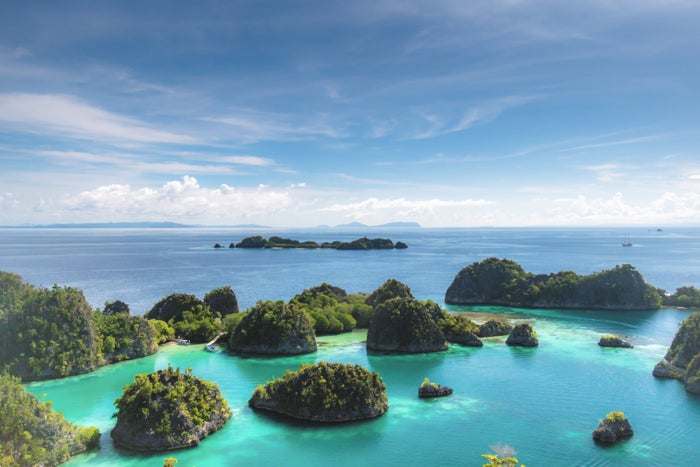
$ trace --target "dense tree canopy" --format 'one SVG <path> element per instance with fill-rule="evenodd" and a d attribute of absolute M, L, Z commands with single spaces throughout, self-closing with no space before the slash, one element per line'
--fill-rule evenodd
<path fill-rule="evenodd" d="M 231 331 L 229 339 L 229 348 L 233 351 L 248 353 L 275 354 L 299 354 L 315 352 L 317 348 L 314 330 L 310 321 L 304 311 L 280 301 L 261 301 L 252 307 L 237 325 Z"/>
<path fill-rule="evenodd" d="M 692 308 L 700 308 L 700 289 L 690 286 L 688 287 L 679 287 L 673 295 L 663 297 L 663 305 L 670 306 Z"/>
<path fill-rule="evenodd" d="M 249 401 L 250 407 L 278 412 L 293 417 L 313 421 L 338 422 L 376 417 L 384 413 L 388 408 L 388 403 L 385 386 L 377 373 L 369 371 L 358 365 L 320 362 L 316 364 L 302 364 L 297 372 L 287 371 L 284 376 L 257 388 Z"/>
<path fill-rule="evenodd" d="M 303 310 L 309 318 L 317 335 L 335 334 L 352 331 L 356 326 L 367 327 L 372 308 L 364 303 L 364 295 L 360 294 L 349 295 L 341 288 L 330 285 L 325 282 L 320 285 L 306 290 L 290 299 L 289 306 Z"/>
<path fill-rule="evenodd" d="M 156 303 L 144 316 L 148 319 L 158 319 L 167 322 L 172 319 L 179 320 L 184 312 L 192 309 L 199 305 L 203 305 L 203 302 L 193 295 L 180 293 L 174 293 L 165 297 Z"/>
<path fill-rule="evenodd" d="M 221 427 L 231 416 L 231 412 L 218 387 L 214 384 L 194 376 L 189 368 L 185 372 L 169 367 L 149 374 L 138 374 L 132 383 L 124 388 L 121 396 L 115 400 L 117 423 L 111 434 L 116 443 L 128 448 L 138 450 L 162 450 L 180 447 L 196 446 L 201 438 Z"/>
<path fill-rule="evenodd" d="M 383 302 L 393 298 L 408 298 L 412 299 L 414 298 L 409 287 L 406 285 L 395 279 L 389 279 L 369 295 L 366 300 L 367 304 L 375 308 Z"/>
<path fill-rule="evenodd" d="M 437 305 L 431 302 L 422 302 L 414 299 L 397 297 L 383 302 L 376 307 L 368 331 L 366 347 L 370 350 L 414 353 L 439 351 L 448 349 L 445 335 L 438 325 L 441 314 Z"/>
<path fill-rule="evenodd" d="M 51 404 L 39 401 L 33 394 L 27 393 L 20 383 L 20 379 L 0 372 L 0 465 L 9 467 L 16 466 L 55 466 L 65 461 L 73 455 L 99 446 L 100 432 L 94 427 L 86 428 L 70 424 L 61 414 L 52 410 Z"/>
<path fill-rule="evenodd" d="M 616 266 L 612 269 L 584 276 L 568 271 L 537 275 L 525 272 L 521 266 L 508 259 L 489 258 L 480 262 L 473 263 L 460 271 L 446 292 L 445 299 L 446 303 L 457 305 L 482 304 L 547 308 L 612 309 L 655 309 L 661 306 L 661 297 L 659 291 L 654 287 L 645 283 L 640 273 L 628 264 Z"/>
<path fill-rule="evenodd" d="M 145 356 L 155 351 L 155 342 L 152 329 L 144 318 L 131 316 L 126 312 L 129 306 L 119 301 L 107 304 L 108 313 L 93 311 L 81 292 L 74 288 L 54 286 L 50 289 L 36 288 L 22 282 L 20 277 L 10 273 L 0 272 L 0 367 L 26 380 L 35 380 L 61 377 L 90 372 L 107 363 Z"/>
<path fill-rule="evenodd" d="M 232 313 L 240 312 L 236 295 L 230 286 L 224 286 L 212 290 L 205 295 L 203 300 L 204 304 L 210 307 L 214 311 L 219 313 L 222 317 Z"/>

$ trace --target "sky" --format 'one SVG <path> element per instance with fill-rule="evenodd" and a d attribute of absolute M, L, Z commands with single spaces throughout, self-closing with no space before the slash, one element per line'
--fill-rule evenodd
<path fill-rule="evenodd" d="M 0 225 L 100 222 L 167 221 L 208 225 L 258 224 L 281 227 L 308 227 L 349 223 L 417 222 L 426 227 L 529 226 L 642 226 L 700 224 L 700 2 L 677 0 L 528 1 L 524 0 L 218 1 L 4 1 L 0 7 Z"/>

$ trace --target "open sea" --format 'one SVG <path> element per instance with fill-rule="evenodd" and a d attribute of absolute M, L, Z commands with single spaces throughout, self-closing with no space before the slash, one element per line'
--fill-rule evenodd
<path fill-rule="evenodd" d="M 243 358 L 223 352 L 204 352 L 201 345 L 163 347 L 151 357 L 109 366 L 87 375 L 25 385 L 42 400 L 50 400 L 71 422 L 97 426 L 103 433 L 100 450 L 73 458 L 67 466 L 162 466 L 164 457 L 177 457 L 179 467 L 273 465 L 481 466 L 492 445 L 511 445 L 526 466 L 647 466 L 698 465 L 700 457 L 700 398 L 686 394 L 680 382 L 655 379 L 650 372 L 667 350 L 680 322 L 691 312 L 672 308 L 651 312 L 564 311 L 492 307 L 449 308 L 453 311 L 471 312 L 477 321 L 505 313 L 513 322 L 532 321 L 541 343 L 536 349 L 508 348 L 503 337 L 487 339 L 483 348 L 452 347 L 446 352 L 421 355 L 366 354 L 363 331 L 320 338 L 317 354 L 279 358 Z M 236 293 L 242 311 L 261 300 L 289 299 L 302 290 L 326 282 L 351 292 L 371 292 L 390 277 L 406 283 L 416 297 L 443 303 L 444 293 L 459 269 L 490 256 L 512 259 L 534 274 L 570 270 L 584 275 L 626 263 L 634 265 L 649 283 L 672 292 L 684 284 L 700 287 L 700 228 L 664 228 L 661 232 L 655 228 L 537 229 L 278 230 L 202 229 L 0 229 L 0 269 L 20 274 L 26 282 L 47 288 L 55 284 L 80 288 L 94 308 L 119 298 L 130 305 L 133 314 L 143 314 L 164 296 L 174 292 L 191 293 L 200 297 L 213 288 L 229 284 Z M 235 414 L 224 428 L 207 438 L 197 448 L 151 454 L 133 453 L 113 447 L 109 433 L 113 425 L 114 400 L 135 375 L 169 366 L 192 367 L 194 374 L 217 383 Z M 358 363 L 380 374 L 387 387 L 390 411 L 376 420 L 340 425 L 316 425 L 289 421 L 253 412 L 246 404 L 255 387 L 305 363 L 319 361 Z M 365 251 L 213 249 L 215 242 L 225 245 L 255 234 L 316 241 L 351 240 L 362 236 L 390 238 L 408 243 L 408 250 Z M 608 448 L 595 445 L 590 435 L 606 412 L 624 411 L 636 432 L 633 438 Z M 425 377 L 455 389 L 453 396 L 426 401 L 418 399 L 416 390 Z M 596 343 L 603 333 L 623 334 L 635 347 L 631 349 L 601 349 Z M 620 244 L 628 238 L 634 245 L 626 249 Z"/>

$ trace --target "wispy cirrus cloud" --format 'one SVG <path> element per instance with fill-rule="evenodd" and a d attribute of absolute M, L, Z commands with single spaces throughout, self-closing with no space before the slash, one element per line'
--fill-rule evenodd
<path fill-rule="evenodd" d="M 390 213 L 392 217 L 405 218 L 413 216 L 421 216 L 435 212 L 436 210 L 486 206 L 493 203 L 484 199 L 446 200 L 439 199 L 411 200 L 404 198 L 380 198 L 372 197 L 358 202 L 346 203 L 338 203 L 318 210 L 322 212 L 335 212 L 342 213 L 346 217 L 354 219 L 360 219 L 375 216 L 381 217 Z"/>
<path fill-rule="evenodd" d="M 334 139 L 343 137 L 344 133 L 333 127 L 325 116 L 319 116 L 312 118 L 279 114 L 260 111 L 240 110 L 227 116 L 201 118 L 202 121 L 224 125 L 227 129 L 227 139 L 237 140 L 243 143 L 252 143 L 262 141 L 293 141 L 322 138 Z"/>
<path fill-rule="evenodd" d="M 458 117 L 442 117 L 436 114 L 426 114 L 422 117 L 431 124 L 428 129 L 421 131 L 410 136 L 409 139 L 427 139 L 463 131 L 475 125 L 490 122 L 496 119 L 504 112 L 508 109 L 524 105 L 539 98 L 540 97 L 539 96 L 510 96 L 492 100 L 468 109 Z"/>
<path fill-rule="evenodd" d="M 33 134 L 49 134 L 57 136 L 85 140 L 96 140 L 113 143 L 166 143 L 189 144 L 195 143 L 196 139 L 190 136 L 157 129 L 139 120 L 111 112 L 89 104 L 76 97 L 65 94 L 44 94 L 10 93 L 0 95 L 0 121 L 11 126 L 17 131 Z"/>

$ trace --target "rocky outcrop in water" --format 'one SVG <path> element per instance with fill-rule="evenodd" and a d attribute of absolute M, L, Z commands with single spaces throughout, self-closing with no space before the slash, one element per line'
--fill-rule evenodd
<path fill-rule="evenodd" d="M 446 386 L 443 386 L 433 382 L 430 382 L 427 377 L 423 382 L 419 388 L 418 393 L 419 398 L 427 398 L 444 397 L 453 394 L 453 389 Z"/>
<path fill-rule="evenodd" d="M 388 401 L 384 384 L 378 374 L 370 371 L 358 365 L 320 362 L 316 364 L 302 364 L 297 372 L 287 371 L 285 375 L 256 389 L 248 403 L 251 408 L 275 412 L 295 418 L 317 422 L 344 422 L 377 417 L 385 413 L 388 408 Z"/>
<path fill-rule="evenodd" d="M 605 419 L 600 420 L 600 424 L 593 432 L 592 437 L 597 442 L 605 444 L 611 444 L 623 439 L 633 436 L 634 432 L 628 420 L 622 412 L 611 412 L 607 414 Z"/>
<path fill-rule="evenodd" d="M 538 341 L 537 336 L 531 324 L 527 323 L 523 323 L 515 326 L 506 341 L 507 345 L 511 346 L 534 347 L 538 346 Z"/>
<path fill-rule="evenodd" d="M 616 335 L 611 335 L 607 334 L 602 336 L 597 344 L 602 347 L 625 348 L 633 348 L 633 346 L 628 342 Z"/>
<path fill-rule="evenodd" d="M 478 336 L 482 338 L 489 337 L 509 335 L 513 329 L 513 326 L 503 321 L 491 319 L 479 326 L 478 332 Z"/>
<path fill-rule="evenodd" d="M 681 324 L 664 359 L 656 365 L 653 371 L 654 377 L 677 379 L 684 382 L 686 391 L 696 394 L 700 394 L 700 313 L 694 313 L 684 320 Z"/>

